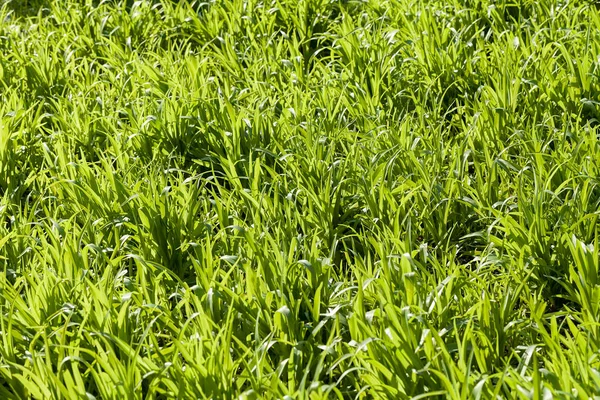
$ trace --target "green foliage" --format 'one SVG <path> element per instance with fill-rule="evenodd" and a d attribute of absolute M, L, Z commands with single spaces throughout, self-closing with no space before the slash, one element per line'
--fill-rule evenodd
<path fill-rule="evenodd" d="M 347 0 L 75 1 L 0 1 L 0 397 L 5 399 L 322 398 L 581 399 L 600 394 L 600 279 L 599 275 L 600 155 L 598 120 L 600 113 L 600 13 L 594 3 L 570 1 L 413 0 Z"/>

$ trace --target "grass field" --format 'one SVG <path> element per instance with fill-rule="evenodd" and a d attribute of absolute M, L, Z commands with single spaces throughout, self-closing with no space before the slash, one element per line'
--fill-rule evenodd
<path fill-rule="evenodd" d="M 79 399 L 298 398 L 586 399 L 600 393 L 600 224 L 600 10 L 594 2 L 535 0 L 236 0 L 184 1 L 0 0 L 0 399 Z"/>

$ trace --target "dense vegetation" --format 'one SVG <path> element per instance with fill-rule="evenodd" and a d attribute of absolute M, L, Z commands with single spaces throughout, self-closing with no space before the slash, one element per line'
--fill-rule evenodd
<path fill-rule="evenodd" d="M 586 398 L 600 392 L 600 279 L 599 275 L 600 155 L 598 116 L 600 112 L 600 12 L 594 3 L 578 1 L 490 0 L 238 0 L 184 1 L 0 0 L 0 397 L 49 399 L 232 398 L 439 398 L 462 399 L 517 398 Z"/>

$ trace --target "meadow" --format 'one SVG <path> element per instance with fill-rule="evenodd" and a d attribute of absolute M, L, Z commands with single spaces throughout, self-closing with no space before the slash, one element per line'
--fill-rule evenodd
<path fill-rule="evenodd" d="M 0 399 L 385 399 L 588 399 L 600 394 L 600 224 L 600 6 L 592 1 L 556 0 L 181 0 L 0 0 Z"/>

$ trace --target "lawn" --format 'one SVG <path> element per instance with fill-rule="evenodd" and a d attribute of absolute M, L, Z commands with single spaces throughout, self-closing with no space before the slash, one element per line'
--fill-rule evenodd
<path fill-rule="evenodd" d="M 181 0 L 0 0 L 0 399 L 377 399 L 586 399 L 600 394 L 600 6 L 592 1 L 518 0 Z"/>

